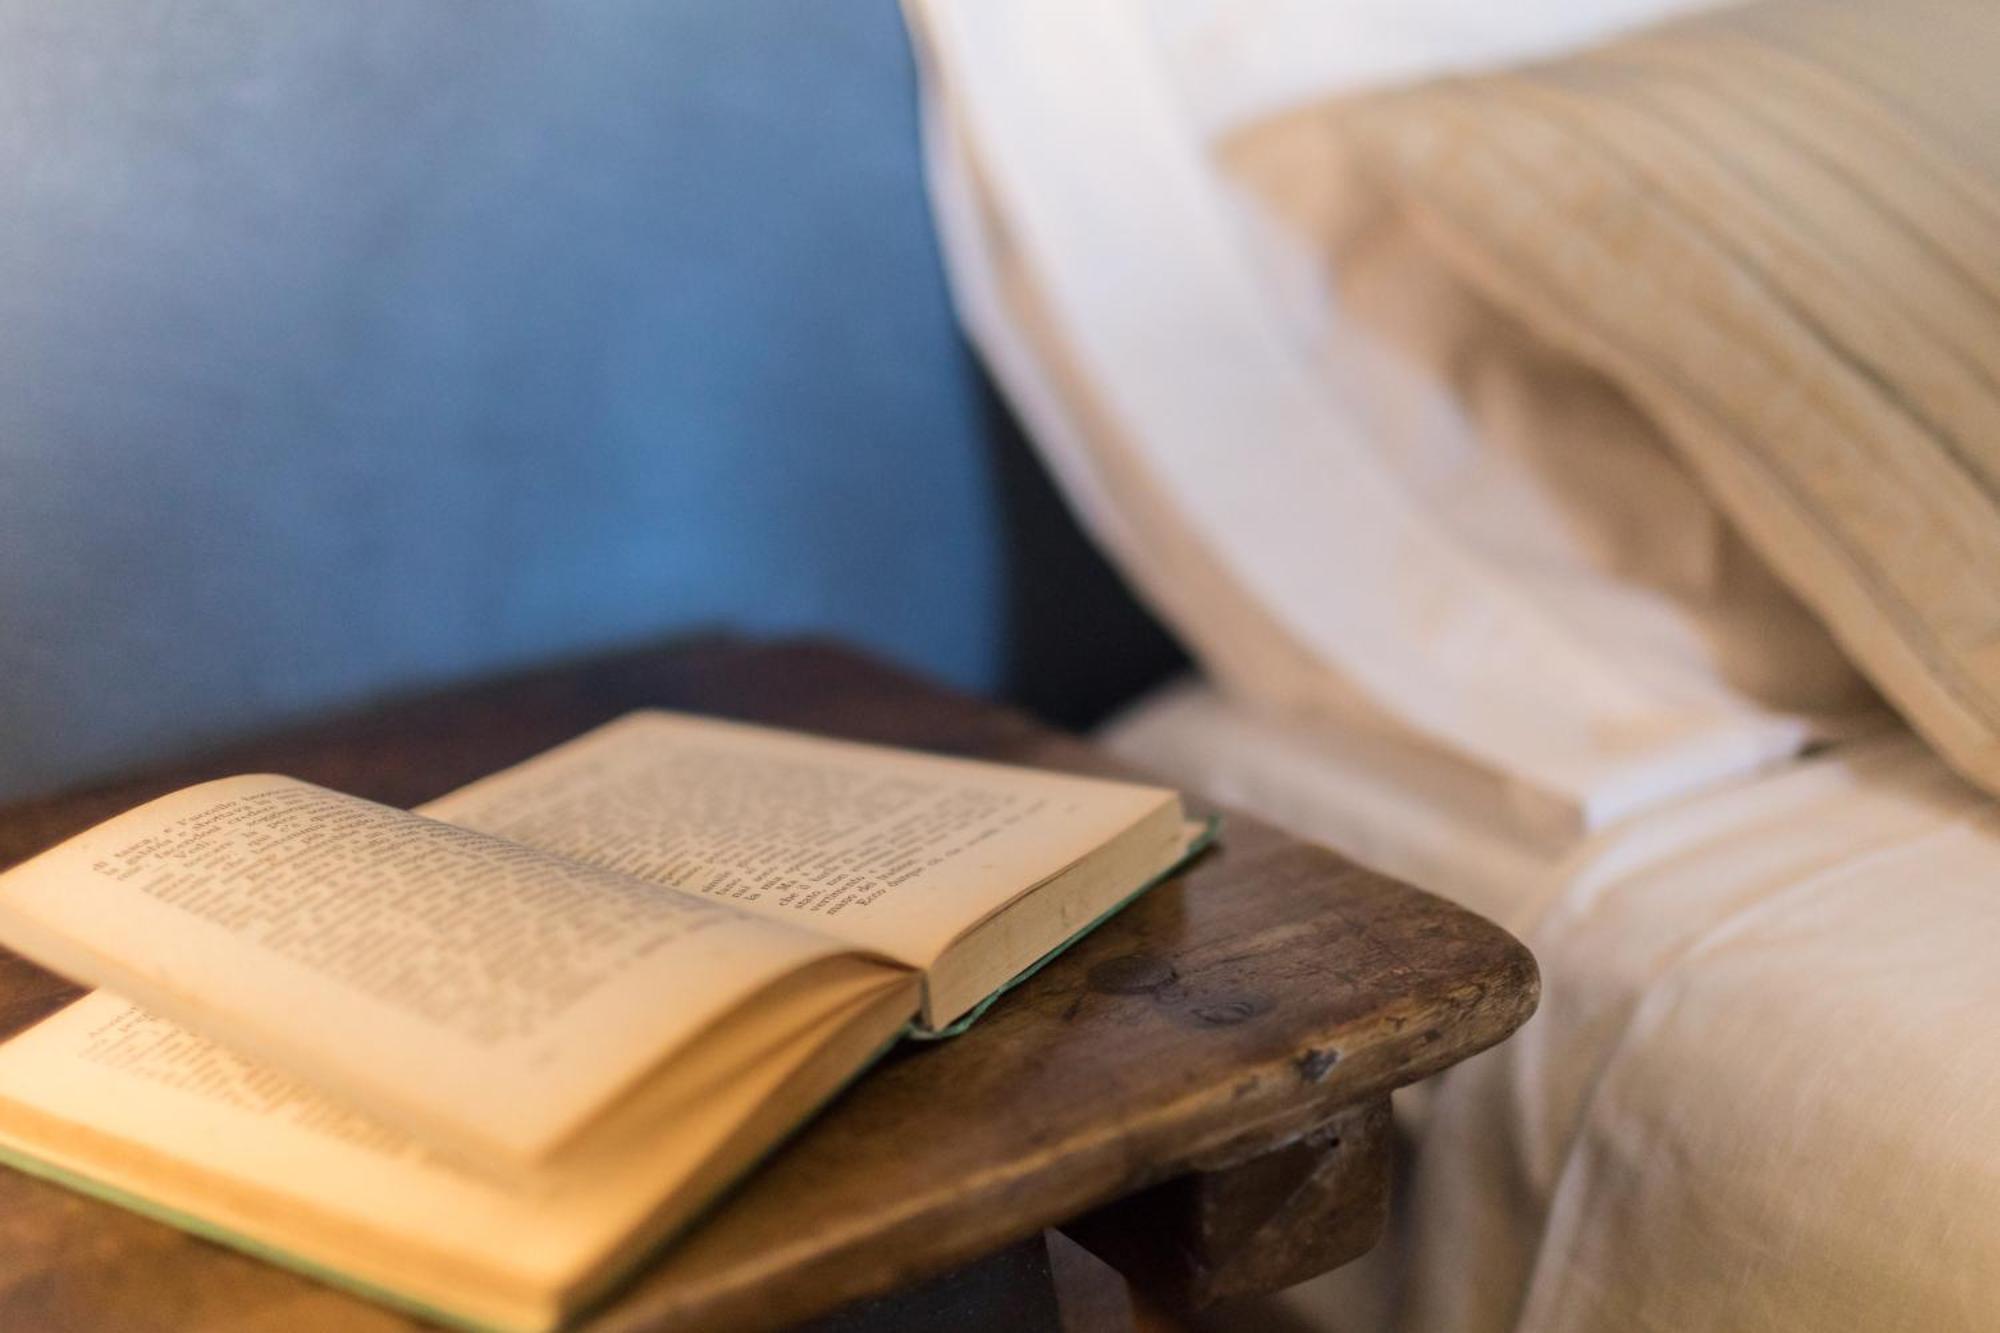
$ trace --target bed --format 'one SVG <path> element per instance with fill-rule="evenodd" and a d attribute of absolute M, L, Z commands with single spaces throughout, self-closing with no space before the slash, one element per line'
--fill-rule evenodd
<path fill-rule="evenodd" d="M 1529 942 L 1545 969 L 1544 1009 L 1520 1035 L 1399 1106 L 1410 1168 L 1394 1234 L 1375 1258 L 1222 1327 L 1293 1318 L 1327 1330 L 1980 1329 L 2000 1325 L 2000 887 L 1993 693 L 1999 347 L 2000 194 L 1981 134 L 1997 20 L 1979 4 L 1770 3 L 1713 14 L 1661 0 L 1556 0 L 1506 7 L 1443 3 L 914 3 L 933 197 L 961 320 L 1088 528 L 1193 652 L 1202 673 L 1139 703 L 1105 729 L 1122 754 L 1488 914 Z"/>

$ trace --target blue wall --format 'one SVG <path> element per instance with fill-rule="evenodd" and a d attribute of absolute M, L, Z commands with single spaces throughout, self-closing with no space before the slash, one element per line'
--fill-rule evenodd
<path fill-rule="evenodd" d="M 975 688 L 999 680 L 1004 597 L 988 447 L 971 369 L 952 331 L 921 191 L 908 50 L 889 0 L 603 0 L 569 5 L 297 0 L 0 0 L 0 796 L 68 782 L 121 763 L 370 696 L 702 624 L 836 630 Z"/>

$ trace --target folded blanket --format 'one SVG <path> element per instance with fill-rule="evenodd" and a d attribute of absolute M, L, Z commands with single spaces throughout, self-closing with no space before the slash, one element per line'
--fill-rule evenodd
<path fill-rule="evenodd" d="M 1262 137 L 1250 166 L 1289 198 L 1348 268 L 1363 251 L 1428 255 L 1367 300 L 1377 310 L 1435 307 L 1442 272 L 1547 347 L 1604 376 L 1658 427 L 1757 550 L 1830 627 L 1854 660 L 1958 770 L 2000 792 L 2000 134 L 2000 9 L 1984 0 L 1897 0 L 1893 5 L 1799 0 L 1719 11 L 1551 63 L 1327 104 Z"/>

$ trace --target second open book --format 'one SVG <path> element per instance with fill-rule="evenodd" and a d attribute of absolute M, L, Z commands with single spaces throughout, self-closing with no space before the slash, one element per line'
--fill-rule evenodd
<path fill-rule="evenodd" d="M 0 877 L 0 941 L 64 974 L 105 988 L 0 1047 L 0 1148 L 19 1165 L 425 1309 L 472 1323 L 534 1328 L 560 1321 L 676 1227 L 908 1027 L 939 1031 L 1182 859 L 1195 838 L 1174 792 L 845 743 L 651 711 L 630 716 L 410 813 L 277 776 L 247 776 L 187 788 L 105 823 Z"/>

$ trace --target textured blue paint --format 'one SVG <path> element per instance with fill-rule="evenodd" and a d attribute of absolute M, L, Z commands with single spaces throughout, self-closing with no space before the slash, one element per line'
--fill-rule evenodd
<path fill-rule="evenodd" d="M 977 688 L 996 682 L 1002 614 L 999 540 L 971 370 L 953 335 L 921 193 L 908 54 L 888 0 L 511 3 L 265 0 L 0 0 L 0 795 L 47 786 L 122 762 L 375 694 L 702 624 L 836 630 Z"/>

